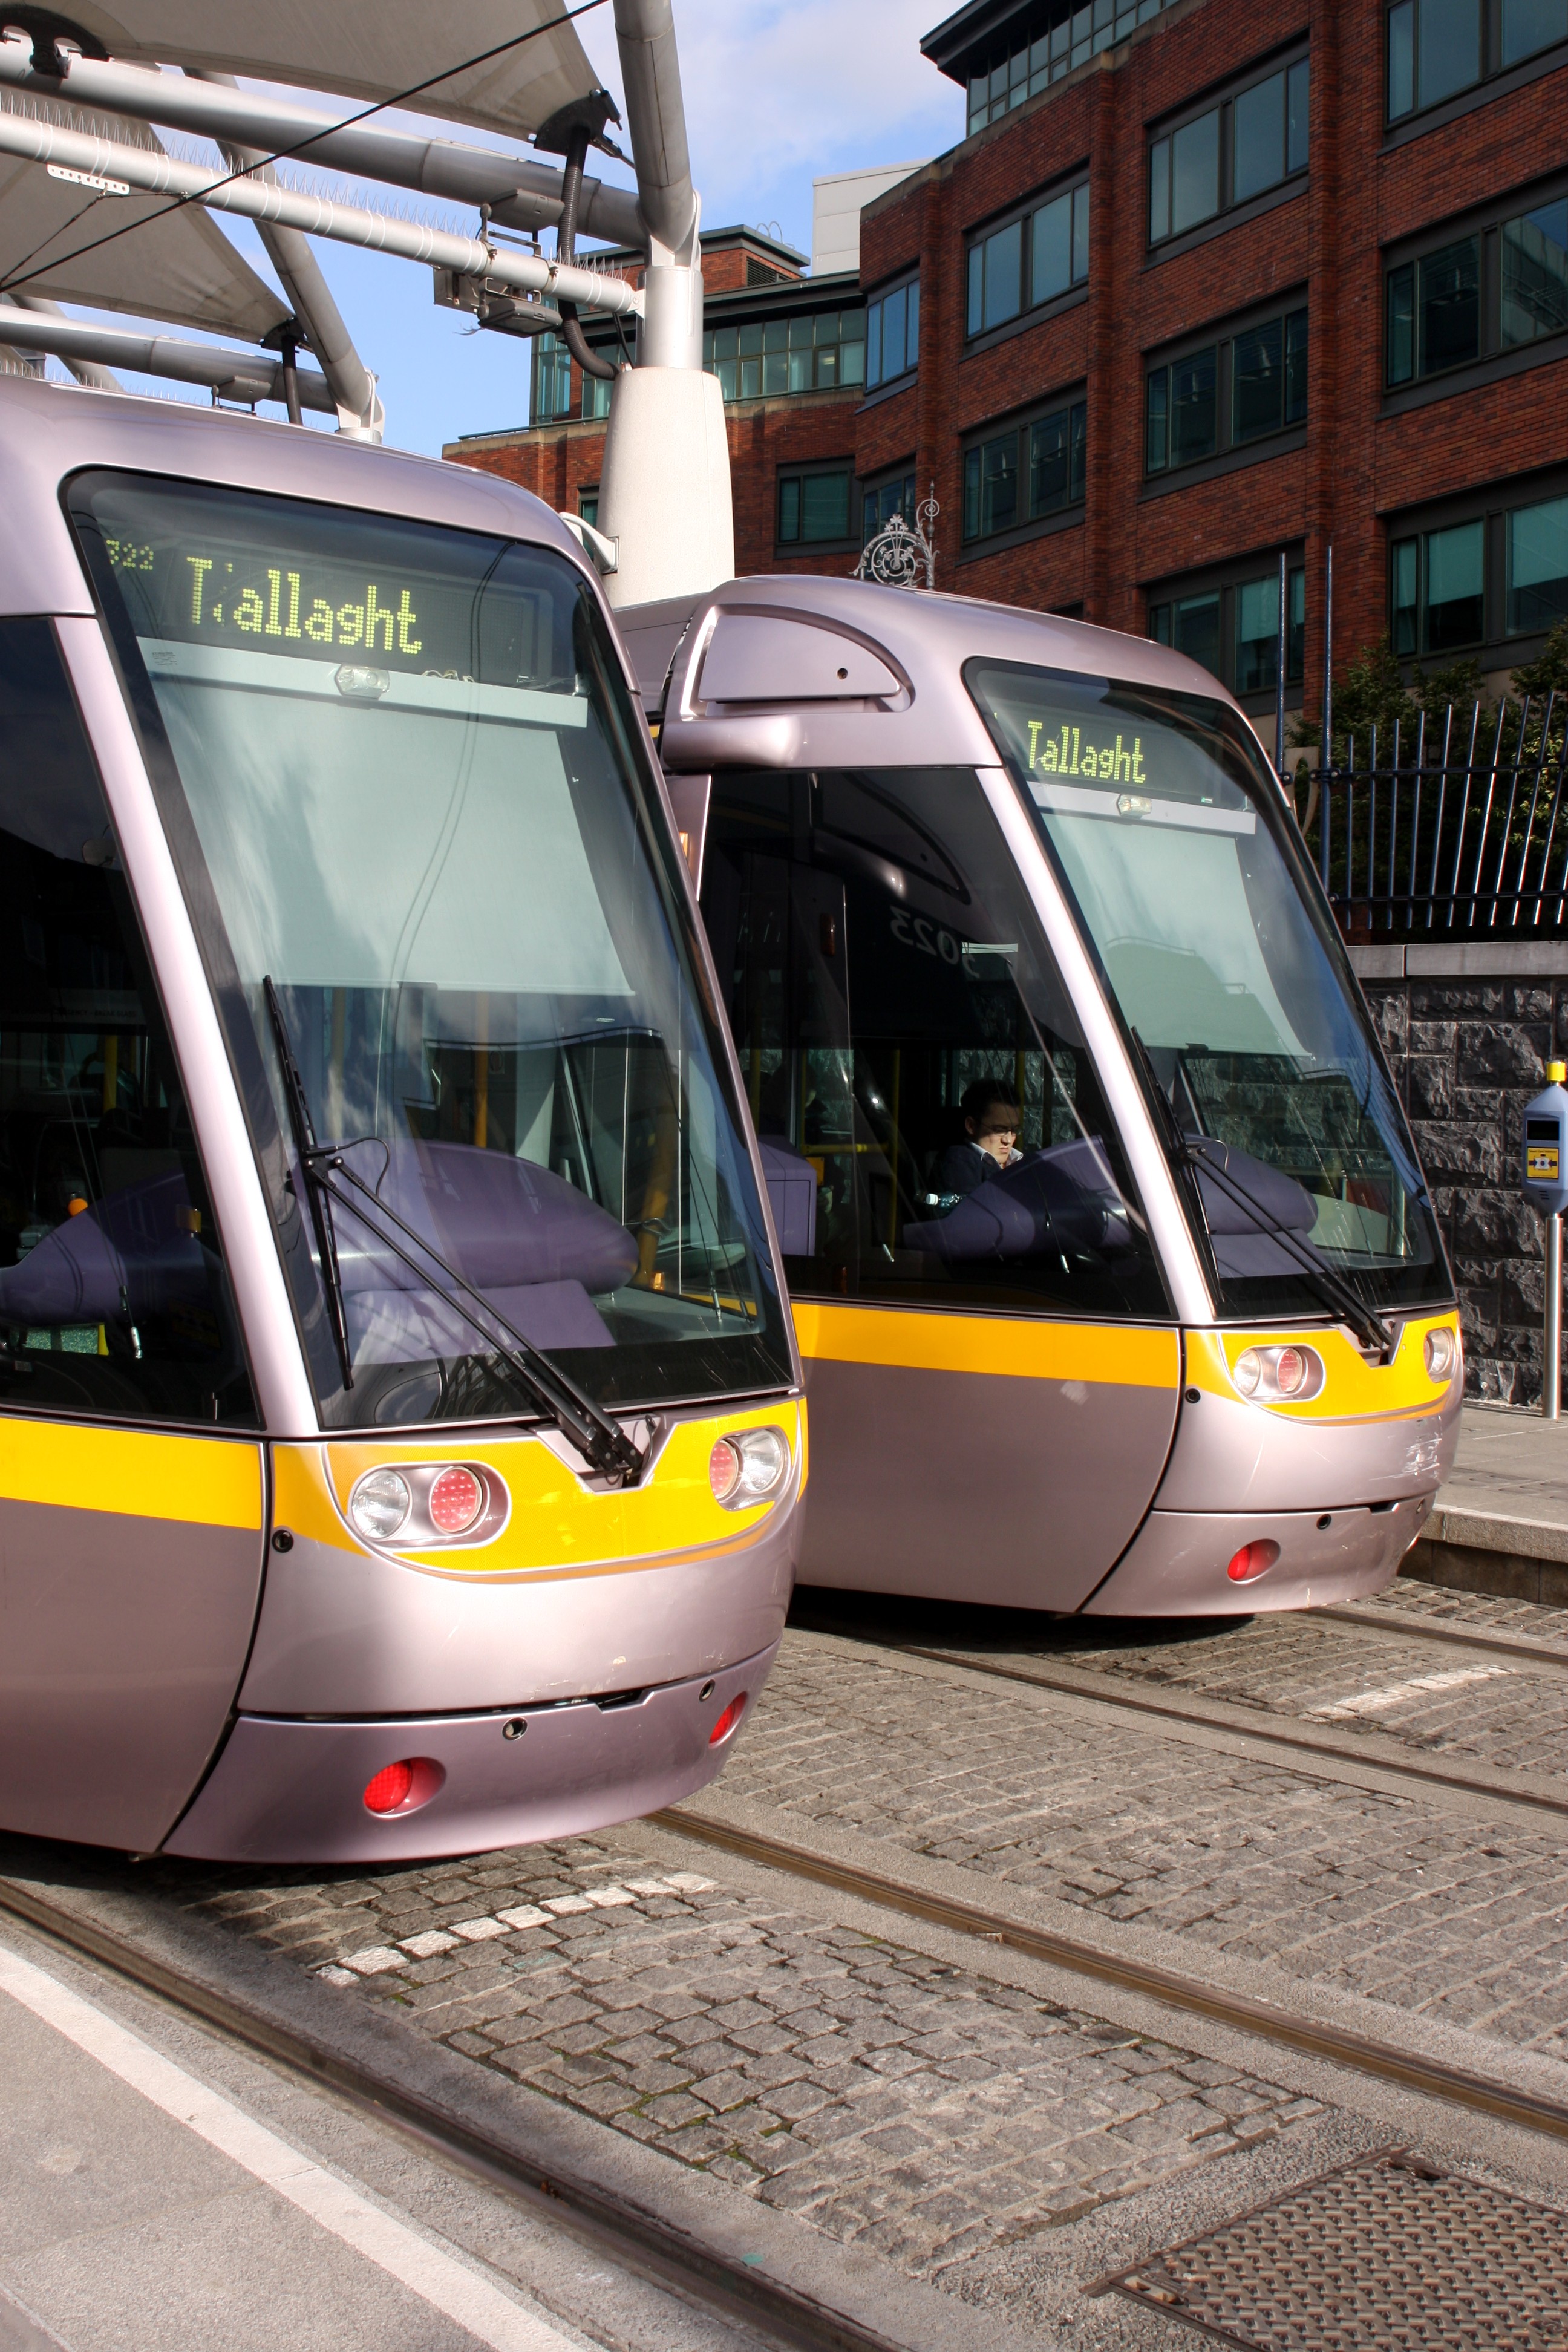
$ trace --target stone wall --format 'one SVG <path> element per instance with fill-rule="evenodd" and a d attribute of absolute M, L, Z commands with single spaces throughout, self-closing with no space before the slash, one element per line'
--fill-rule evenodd
<path fill-rule="evenodd" d="M 1522 1194 L 1520 1181 L 1522 1108 L 1546 1083 L 1545 1064 L 1552 1056 L 1568 1058 L 1568 941 L 1523 946 L 1352 947 L 1351 951 L 1412 1126 L 1461 1295 L 1468 1394 L 1521 1406 L 1540 1402 L 1544 1256 L 1542 1220 Z"/>

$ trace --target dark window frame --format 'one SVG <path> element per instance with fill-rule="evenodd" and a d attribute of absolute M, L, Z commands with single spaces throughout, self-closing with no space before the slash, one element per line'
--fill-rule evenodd
<path fill-rule="evenodd" d="M 859 542 L 855 530 L 856 461 L 852 455 L 834 458 L 780 462 L 775 468 L 773 502 L 774 550 L 784 556 L 857 551 Z M 834 538 L 807 537 L 798 529 L 793 539 L 783 536 L 786 485 L 837 477 L 845 481 L 847 526 L 845 533 Z M 804 497 L 799 499 L 799 520 L 804 521 Z"/>
<path fill-rule="evenodd" d="M 1419 85 L 1422 0 L 1385 0 L 1383 28 L 1384 121 L 1388 133 L 1403 132 L 1438 115 L 1440 108 L 1465 108 L 1485 99 L 1491 86 L 1507 77 L 1509 89 L 1557 69 L 1568 59 L 1568 26 L 1533 49 L 1505 60 L 1501 53 L 1505 0 L 1477 0 L 1479 71 L 1473 79 L 1458 84 L 1421 103 Z M 1409 102 L 1394 105 L 1405 98 L 1404 67 L 1396 63 L 1396 20 L 1408 46 Z"/>
<path fill-rule="evenodd" d="M 1240 590 L 1277 577 L 1280 552 L 1287 556 L 1288 598 L 1287 709 L 1300 709 L 1303 697 L 1306 604 L 1306 555 L 1304 540 L 1296 539 L 1269 550 L 1163 578 L 1144 588 L 1145 634 L 1155 643 L 1173 644 L 1175 606 L 1216 598 L 1221 669 L 1213 673 L 1254 717 L 1274 709 L 1278 696 L 1275 684 L 1250 688 L 1237 681 L 1237 602 Z M 1156 615 L 1163 610 L 1171 617 L 1162 636 Z"/>
<path fill-rule="evenodd" d="M 885 517 L 879 511 L 886 492 L 896 489 L 900 494 L 896 510 L 912 525 L 921 497 L 916 459 L 912 457 L 901 463 L 879 468 L 857 483 L 861 510 L 861 541 L 862 547 L 891 520 L 891 511 Z M 867 510 L 871 500 L 878 500 L 879 513 L 874 524 Z"/>
<path fill-rule="evenodd" d="M 963 488 L 960 518 L 961 562 L 1081 522 L 1087 497 L 1088 394 L 1086 381 L 1079 380 L 1005 417 L 994 419 L 965 435 L 960 451 Z M 1010 438 L 1014 444 L 1017 506 L 1023 509 L 1012 522 L 971 531 L 971 459 L 1005 445 Z M 1058 504 L 1036 511 L 1026 477 L 1033 473 L 1032 436 L 1036 428 L 1067 419 L 1068 480 L 1068 497 Z"/>
<path fill-rule="evenodd" d="M 998 215 L 965 233 L 963 288 L 964 352 L 988 347 L 989 341 L 1040 322 L 1085 298 L 1089 275 L 1092 221 L 1091 173 L 1088 163 L 1080 163 L 1041 186 Z M 1018 290 L 1019 307 L 1005 318 L 986 323 L 982 295 L 980 324 L 973 325 L 974 262 L 993 241 L 1016 227 L 1019 230 Z M 1033 223 L 1037 215 L 1064 198 L 1069 204 L 1069 276 L 1068 285 L 1035 302 L 1031 299 L 1034 269 Z M 1077 274 L 1077 199 L 1083 196 L 1083 274 Z"/>
<path fill-rule="evenodd" d="M 1269 454 L 1307 425 L 1310 347 L 1310 309 L 1304 286 L 1212 327 L 1143 355 L 1142 480 L 1146 488 L 1195 477 L 1194 469 Z M 1237 349 L 1277 326 L 1280 331 L 1280 424 L 1235 436 Z M 1211 352 L 1215 354 L 1214 439 L 1210 447 L 1177 461 L 1172 457 L 1174 390 L 1177 373 Z M 1162 383 L 1165 398 L 1156 461 L 1155 415 Z"/>
<path fill-rule="evenodd" d="M 918 373 L 920 347 L 921 273 L 918 267 L 899 274 L 867 296 L 865 303 L 865 358 L 861 385 L 866 394 L 880 394 L 909 383 Z M 901 292 L 906 296 L 905 363 L 893 374 L 879 373 L 873 383 L 870 373 L 873 345 L 872 311 L 881 312 L 887 300 Z M 913 358 L 909 358 L 908 298 L 912 291 L 914 299 Z M 876 347 L 880 366 L 883 315 L 878 317 Z"/>
<path fill-rule="evenodd" d="M 1504 231 L 1532 214 L 1568 201 L 1568 172 L 1560 171 L 1494 197 L 1488 202 L 1384 248 L 1383 256 L 1384 398 L 1397 406 L 1419 403 L 1431 386 L 1451 387 L 1455 382 L 1480 381 L 1563 356 L 1568 323 L 1521 341 L 1503 341 Z M 1420 287 L 1422 268 L 1436 257 L 1473 242 L 1477 257 L 1477 332 L 1475 352 L 1426 370 L 1420 368 Z M 1408 369 L 1396 373 L 1394 339 L 1396 308 L 1408 315 L 1410 346 Z"/>
<path fill-rule="evenodd" d="M 1176 112 L 1150 125 L 1145 133 L 1145 246 L 1151 257 L 1183 248 L 1186 240 L 1211 234 L 1234 215 L 1250 217 L 1252 209 L 1273 204 L 1306 184 L 1310 170 L 1310 63 L 1309 41 L 1298 37 Z M 1277 180 L 1239 195 L 1236 192 L 1236 106 L 1278 76 L 1284 76 L 1284 171 Z M 1217 116 L 1216 204 L 1213 210 L 1177 227 L 1173 226 L 1174 143 L 1177 136 L 1212 115 Z M 1290 144 L 1291 76 L 1300 66 L 1307 68 L 1306 115 L 1301 160 L 1292 164 Z M 1162 173 L 1163 176 L 1163 206 L 1160 205 Z"/>
<path fill-rule="evenodd" d="M 1512 631 L 1508 625 L 1510 519 L 1517 513 L 1568 499 L 1568 465 L 1559 465 L 1439 500 L 1427 501 L 1384 518 L 1386 553 L 1385 611 L 1391 644 L 1402 663 L 1438 662 L 1474 653 L 1486 669 L 1510 668 L 1531 658 L 1544 644 L 1553 622 Z M 1429 555 L 1426 542 L 1436 534 L 1479 523 L 1482 529 L 1481 634 L 1431 646 L 1425 623 Z M 1401 604 L 1400 550 L 1414 549 L 1414 606 Z M 1415 612 L 1414 643 L 1402 642 L 1401 610 Z"/>
<path fill-rule="evenodd" d="M 704 327 L 702 345 L 703 370 L 718 377 L 725 408 L 753 400 L 823 396 L 836 392 L 864 395 L 865 304 L 858 296 L 853 300 L 810 305 L 795 301 L 771 317 L 762 316 L 732 320 L 710 316 Z M 784 358 L 787 379 L 790 351 L 788 329 L 801 320 L 812 322 L 811 344 L 800 341 L 794 348 L 812 358 L 812 383 L 766 388 L 766 360 Z M 838 353 L 859 351 L 858 373 L 847 378 L 840 369 L 834 383 L 816 383 L 816 352 L 829 349 Z M 858 314 L 861 323 L 860 337 L 816 340 L 816 320 L 827 316 L 842 321 Z M 736 339 L 736 352 L 721 354 L 717 348 L 719 339 L 732 333 Z M 756 389 L 745 390 L 745 367 L 753 364 L 759 373 Z M 768 330 L 784 329 L 785 342 L 769 347 Z M 741 347 L 753 333 L 760 339 L 752 352 Z M 725 368 L 731 369 L 733 390 L 726 388 Z"/>

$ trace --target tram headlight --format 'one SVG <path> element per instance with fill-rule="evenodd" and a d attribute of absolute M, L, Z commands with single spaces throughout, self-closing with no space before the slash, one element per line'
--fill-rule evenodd
<path fill-rule="evenodd" d="M 1242 1397 L 1257 1402 L 1304 1401 L 1319 1393 L 1326 1378 L 1323 1361 L 1312 1348 L 1292 1345 L 1250 1347 L 1243 1350 L 1230 1369 L 1233 1383 Z"/>
<path fill-rule="evenodd" d="M 729 1508 L 746 1508 L 769 1499 L 782 1487 L 789 1470 L 790 1454 L 787 1441 L 780 1430 L 766 1428 L 732 1433 L 716 1442 L 710 1458 L 710 1482 L 715 1499 Z"/>
<path fill-rule="evenodd" d="M 1453 1375 L 1458 1358 L 1458 1347 L 1456 1334 L 1450 1329 L 1439 1328 L 1429 1331 L 1426 1336 L 1424 1346 L 1425 1364 L 1429 1377 L 1435 1381 L 1447 1381 Z"/>
<path fill-rule="evenodd" d="M 408 1482 L 395 1471 L 384 1468 L 368 1472 L 356 1485 L 350 1499 L 350 1516 L 357 1530 L 370 1540 L 384 1541 L 396 1535 L 408 1518 L 412 1499 Z"/>

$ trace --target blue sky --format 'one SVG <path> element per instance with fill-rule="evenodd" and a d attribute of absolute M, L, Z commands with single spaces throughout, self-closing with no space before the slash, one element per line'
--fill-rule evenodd
<path fill-rule="evenodd" d="M 920 56 L 919 40 L 949 10 L 934 0 L 674 0 L 689 135 L 705 226 L 763 225 L 809 252 L 813 176 L 935 154 L 963 137 L 963 93 Z M 321 242 L 316 249 L 365 362 L 380 375 L 389 443 L 432 454 L 458 436 L 521 423 L 526 416 L 527 346 L 498 335 L 471 332 L 460 314 L 434 308 L 429 269 Z M 580 19 L 579 36 L 608 88 L 620 96 L 613 24 L 607 4 Z M 264 276 L 271 275 L 248 226 L 226 220 L 222 224 Z M 431 123 L 437 135 L 455 136 L 450 125 Z M 605 177 L 630 178 L 605 163 Z"/>

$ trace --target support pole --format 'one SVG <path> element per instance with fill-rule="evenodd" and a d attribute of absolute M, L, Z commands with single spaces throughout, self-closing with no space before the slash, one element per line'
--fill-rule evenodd
<path fill-rule="evenodd" d="M 1288 556 L 1283 551 L 1279 556 L 1277 660 L 1275 765 L 1282 785 L 1285 782 L 1285 696 L 1288 646 L 1288 616 L 1287 613 Z"/>
<path fill-rule="evenodd" d="M 1324 608 L 1324 653 L 1322 742 L 1320 757 L 1320 766 L 1326 770 L 1332 767 L 1332 681 L 1331 677 L 1332 637 L 1333 550 L 1331 542 L 1326 551 Z"/>
<path fill-rule="evenodd" d="M 1563 1217 L 1561 1212 L 1546 1217 L 1546 1255 L 1542 1409 L 1542 1418 L 1555 1422 L 1559 1418 L 1561 1402 L 1563 1239 Z"/>

